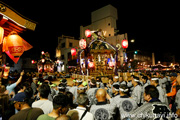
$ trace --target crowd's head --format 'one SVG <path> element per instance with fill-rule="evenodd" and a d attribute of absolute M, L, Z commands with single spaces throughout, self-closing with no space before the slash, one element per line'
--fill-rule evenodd
<path fill-rule="evenodd" d="M 149 86 L 145 87 L 144 96 L 144 100 L 148 102 L 152 99 L 158 99 L 159 97 L 159 93 L 156 87 L 152 85 L 147 85 Z"/>

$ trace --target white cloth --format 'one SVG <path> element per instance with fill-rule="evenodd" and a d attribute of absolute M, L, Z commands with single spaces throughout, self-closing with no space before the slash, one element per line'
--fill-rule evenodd
<path fill-rule="evenodd" d="M 111 104 L 107 104 L 103 102 L 99 104 L 98 102 L 96 105 L 92 105 L 90 109 L 90 113 L 92 113 L 94 117 L 95 120 L 112 120 L 115 108 Z"/>
<path fill-rule="evenodd" d="M 78 107 L 75 109 L 72 110 L 76 110 L 78 113 L 79 119 L 80 119 L 86 109 L 87 108 L 82 107 Z M 94 120 L 93 114 L 89 112 L 87 112 L 85 116 L 84 116 L 82 120 Z"/>
<path fill-rule="evenodd" d="M 41 108 L 43 110 L 44 114 L 48 114 L 48 113 L 52 112 L 53 108 L 53 104 L 52 101 L 46 100 L 39 100 L 32 103 L 32 108 Z"/>
<path fill-rule="evenodd" d="M 69 91 L 70 92 L 72 93 L 74 97 L 73 102 L 75 104 L 77 104 L 77 97 L 78 95 L 77 90 L 77 86 L 74 86 L 70 88 Z"/>
<path fill-rule="evenodd" d="M 178 109 L 180 109 L 180 89 L 179 89 L 176 94 L 175 102 L 177 106 L 175 107 Z"/>
<path fill-rule="evenodd" d="M 121 96 L 119 95 L 115 97 L 110 100 L 110 102 L 111 106 L 115 106 L 114 107 L 119 109 L 119 113 L 121 116 L 120 115 L 121 119 L 123 119 L 125 118 L 125 115 L 127 115 L 131 112 L 137 108 L 137 104 L 136 101 L 131 98 L 130 98 L 127 96 Z"/>
<path fill-rule="evenodd" d="M 157 87 L 156 87 L 159 93 L 159 99 L 161 102 L 166 104 L 167 106 L 168 104 L 168 100 L 165 92 L 163 88 L 162 90 L 162 87 L 158 85 Z"/>
<path fill-rule="evenodd" d="M 136 104 L 140 104 L 142 99 L 143 94 L 142 96 L 143 93 L 142 86 L 138 85 L 135 87 L 134 88 L 131 95 L 132 99 L 133 99 L 138 103 Z"/>

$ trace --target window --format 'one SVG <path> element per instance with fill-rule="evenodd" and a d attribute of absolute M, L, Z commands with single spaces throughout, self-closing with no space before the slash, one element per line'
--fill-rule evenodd
<path fill-rule="evenodd" d="M 110 26 L 110 23 L 108 23 L 108 26 Z"/>
<path fill-rule="evenodd" d="M 61 59 L 64 60 L 64 55 L 61 55 Z"/>
<path fill-rule="evenodd" d="M 111 34 L 108 35 L 111 36 Z"/>
<path fill-rule="evenodd" d="M 72 57 L 71 54 L 71 52 L 68 52 L 67 57 L 68 55 L 68 61 L 70 61 Z"/>
<path fill-rule="evenodd" d="M 72 47 L 73 45 L 73 43 L 69 43 L 69 47 Z"/>
<path fill-rule="evenodd" d="M 62 43 L 61 46 L 61 48 L 64 48 L 65 47 L 65 43 Z"/>

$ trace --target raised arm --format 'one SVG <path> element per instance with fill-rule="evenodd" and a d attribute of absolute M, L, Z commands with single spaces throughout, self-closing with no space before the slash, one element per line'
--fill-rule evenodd
<path fill-rule="evenodd" d="M 20 74 L 20 76 L 18 80 L 16 82 L 16 86 L 22 81 L 22 77 L 24 74 L 24 69 Z"/>

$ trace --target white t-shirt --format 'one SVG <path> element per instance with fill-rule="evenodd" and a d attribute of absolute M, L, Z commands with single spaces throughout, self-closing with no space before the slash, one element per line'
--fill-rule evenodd
<path fill-rule="evenodd" d="M 82 107 L 78 107 L 75 109 L 72 110 L 76 110 L 78 112 L 79 118 L 80 119 L 86 109 L 87 108 Z M 82 120 L 94 120 L 93 114 L 89 112 L 87 112 L 85 116 L 84 116 Z"/>
<path fill-rule="evenodd" d="M 43 110 L 44 114 L 48 114 L 48 113 L 52 112 L 53 108 L 53 104 L 52 101 L 46 100 L 40 100 L 33 102 L 32 107 L 33 108 L 41 108 Z"/>

